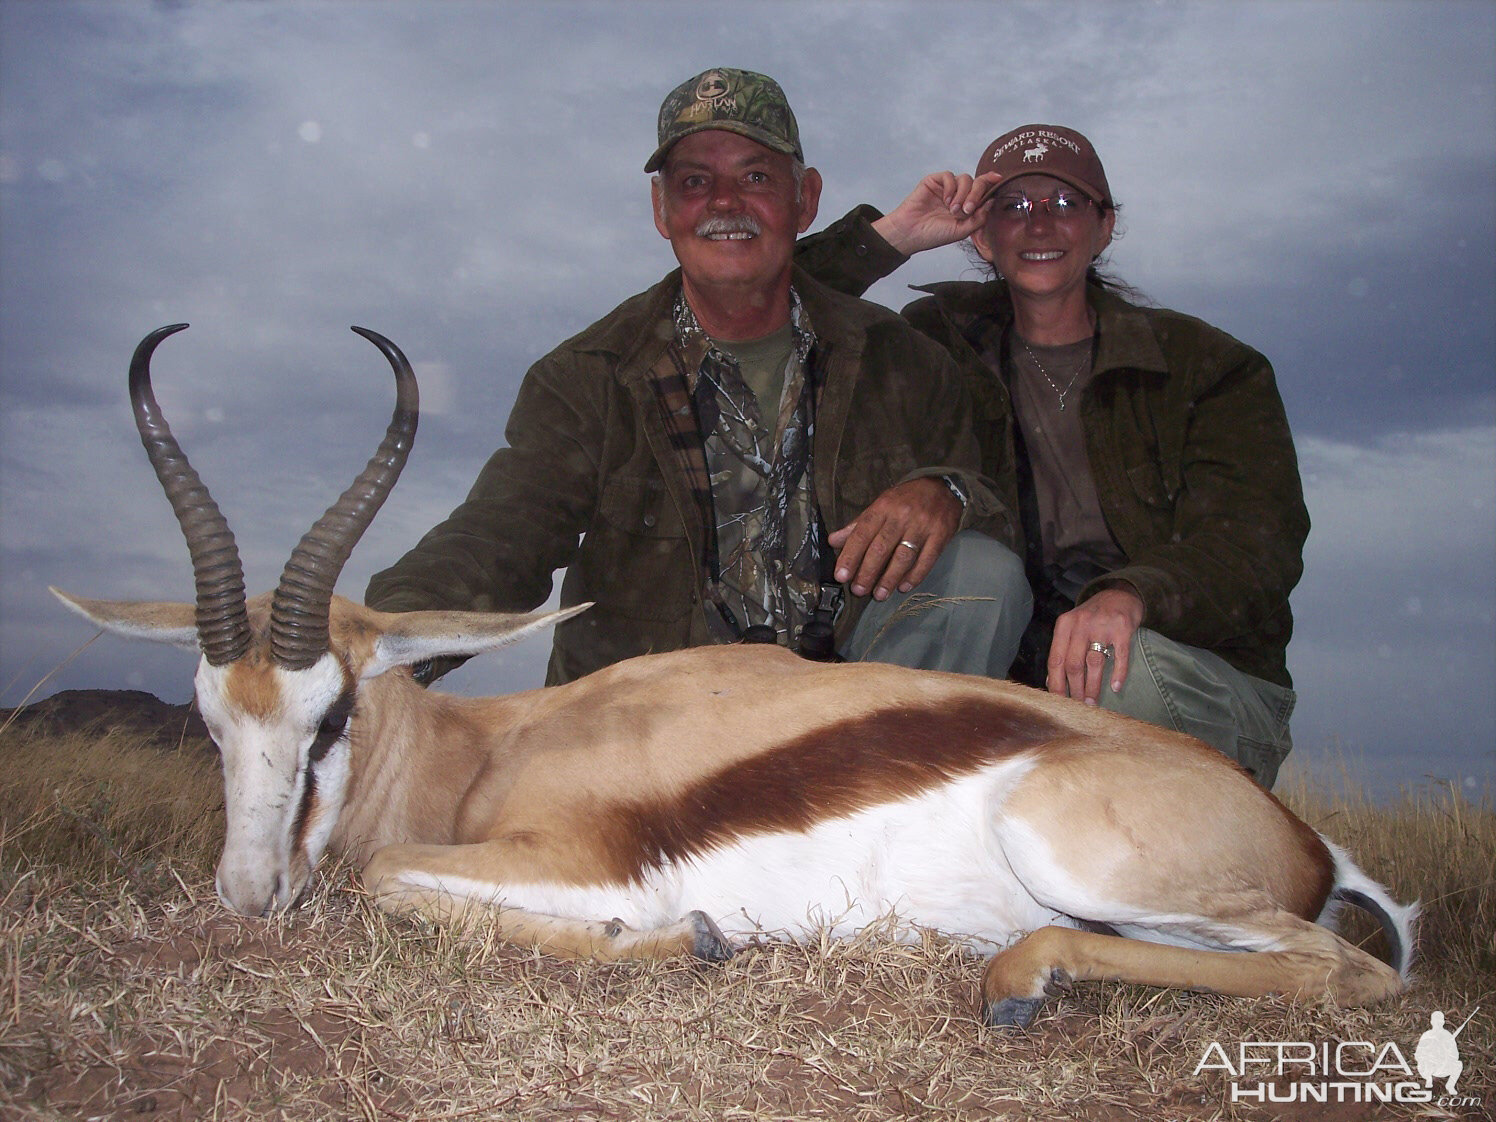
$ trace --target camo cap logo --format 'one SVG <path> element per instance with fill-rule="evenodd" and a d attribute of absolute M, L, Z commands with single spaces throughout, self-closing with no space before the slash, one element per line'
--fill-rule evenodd
<path fill-rule="evenodd" d="M 695 92 L 695 96 L 698 102 L 711 102 L 719 100 L 727 95 L 729 89 L 725 76 L 718 71 L 709 71 L 701 77 Z"/>
<path fill-rule="evenodd" d="M 693 132 L 715 129 L 736 132 L 773 150 L 803 160 L 797 123 L 781 87 L 772 78 L 750 71 L 714 67 L 677 86 L 663 102 L 658 119 L 658 146 L 644 168 L 649 173 L 661 167 L 671 146 Z"/>

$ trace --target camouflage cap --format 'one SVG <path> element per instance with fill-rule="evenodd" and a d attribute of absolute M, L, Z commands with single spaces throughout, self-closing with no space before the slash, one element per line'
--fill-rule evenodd
<path fill-rule="evenodd" d="M 670 148 L 685 136 L 696 132 L 717 129 L 741 134 L 775 151 L 803 160 L 797 124 L 781 87 L 772 78 L 750 71 L 728 68 L 713 68 L 692 78 L 675 88 L 662 103 L 658 120 L 658 146 L 643 170 L 653 173 L 663 164 Z"/>

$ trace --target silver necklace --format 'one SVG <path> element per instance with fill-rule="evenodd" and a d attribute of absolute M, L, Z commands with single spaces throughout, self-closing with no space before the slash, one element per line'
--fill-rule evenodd
<path fill-rule="evenodd" d="M 1036 367 L 1057 395 L 1059 403 L 1059 411 L 1064 411 L 1066 397 L 1073 388 L 1077 379 L 1090 363 L 1089 356 L 1084 357 L 1072 373 L 1063 390 L 1044 367 L 1027 342 L 1020 337 L 1025 350 Z"/>

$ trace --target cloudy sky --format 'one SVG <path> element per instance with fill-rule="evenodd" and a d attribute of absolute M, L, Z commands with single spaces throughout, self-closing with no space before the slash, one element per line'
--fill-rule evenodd
<path fill-rule="evenodd" d="M 460 499 L 500 432 L 528 363 L 674 267 L 649 218 L 646 160 L 659 101 L 674 84 L 714 64 L 764 70 L 781 80 L 799 117 L 808 158 L 826 177 L 820 225 L 862 201 L 890 208 L 926 170 L 970 167 L 992 136 L 1032 120 L 1076 126 L 1097 144 L 1124 212 L 1114 268 L 1159 303 L 1199 315 L 1264 351 L 1275 364 L 1297 438 L 1313 522 L 1289 662 L 1301 693 L 1294 728 L 1298 759 L 1315 764 L 1343 752 L 1355 775 L 1380 794 L 1436 780 L 1489 783 L 1496 749 L 1496 5 L 1487 2 L 1337 3 L 573 3 L 374 0 L 175 2 L 0 0 L 0 704 L 73 687 L 140 687 L 177 702 L 190 696 L 190 657 L 105 636 L 66 662 L 92 632 L 45 594 L 48 583 L 91 597 L 191 599 L 188 556 L 129 420 L 124 375 L 133 344 L 158 324 L 192 323 L 157 352 L 156 383 L 165 412 L 235 529 L 253 588 L 271 587 L 291 546 L 372 453 L 393 404 L 389 368 L 348 326 L 367 325 L 395 339 L 416 363 L 424 398 L 421 431 L 405 477 L 345 571 L 338 590 L 352 596 Z M 468 693 L 540 684 L 547 642 L 537 638 L 449 678 Z M 917 258 L 869 296 L 900 308 L 909 284 L 964 275 L 955 248 Z"/>

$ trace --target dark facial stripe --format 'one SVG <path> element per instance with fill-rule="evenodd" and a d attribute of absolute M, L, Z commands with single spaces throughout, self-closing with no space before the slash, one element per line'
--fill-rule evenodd
<path fill-rule="evenodd" d="M 611 882 L 639 880 L 650 870 L 709 851 L 741 837 L 783 831 L 804 831 L 817 823 L 918 794 L 1032 746 L 1065 734 L 1069 730 L 1016 704 L 972 698 L 929 708 L 895 708 L 829 725 L 709 776 L 670 802 L 626 804 L 610 809 L 591 825 L 602 833 L 601 847 L 610 859 L 603 878 Z"/>
<path fill-rule="evenodd" d="M 314 765 L 322 759 L 331 748 L 343 735 L 347 724 L 351 717 L 356 699 L 356 691 L 348 686 L 324 714 L 309 750 L 308 758 L 310 764 Z"/>
<path fill-rule="evenodd" d="M 316 781 L 315 772 L 312 767 L 308 767 L 301 798 L 293 828 L 293 852 L 304 853 L 306 844 L 305 832 L 309 821 L 310 813 L 316 797 Z"/>
<path fill-rule="evenodd" d="M 302 795 L 293 829 L 294 846 L 298 850 L 305 850 L 305 832 L 316 796 L 316 766 L 345 734 L 347 725 L 352 715 L 357 696 L 355 689 L 350 683 L 324 714 L 308 751 L 308 763 Z"/>

